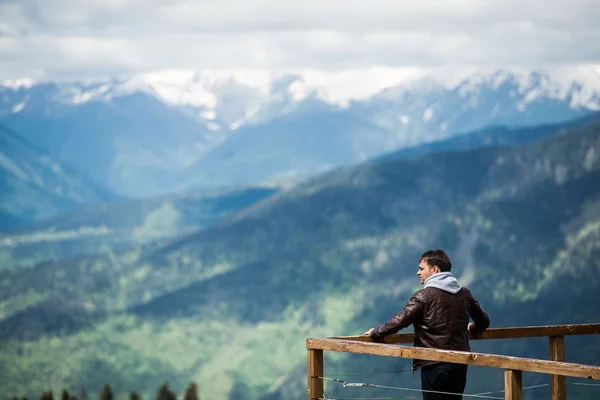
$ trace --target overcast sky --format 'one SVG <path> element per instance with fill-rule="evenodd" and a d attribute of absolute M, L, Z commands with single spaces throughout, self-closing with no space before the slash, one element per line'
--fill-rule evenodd
<path fill-rule="evenodd" d="M 364 68 L 374 66 L 422 67 L 456 65 L 483 66 L 543 66 L 568 63 L 600 65 L 600 0 L 574 0 L 439 0 L 367 0 L 187 0 L 0 0 L 0 80 L 27 76 L 40 79 L 110 75 L 167 68 L 213 69 L 266 68 L 274 70 L 304 68 L 335 70 Z"/>

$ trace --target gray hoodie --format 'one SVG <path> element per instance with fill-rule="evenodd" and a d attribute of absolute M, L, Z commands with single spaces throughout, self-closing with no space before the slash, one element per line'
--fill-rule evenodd
<path fill-rule="evenodd" d="M 457 293 L 463 288 L 454 276 L 453 276 L 451 272 L 441 272 L 433 275 L 428 278 L 424 281 L 424 288 L 432 287 L 437 288 L 453 294 Z"/>

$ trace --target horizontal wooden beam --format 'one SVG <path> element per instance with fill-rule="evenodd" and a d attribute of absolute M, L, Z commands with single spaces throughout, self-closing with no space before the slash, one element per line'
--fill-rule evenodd
<path fill-rule="evenodd" d="M 412 344 L 414 341 L 414 333 L 403 333 L 401 334 L 395 334 L 387 336 L 382 339 L 381 343 L 390 344 Z M 328 337 L 328 339 L 332 339 L 347 340 L 359 342 L 374 342 L 370 336 L 360 335 L 362 336 L 344 336 Z"/>
<path fill-rule="evenodd" d="M 318 349 L 330 351 L 345 352 L 414 359 L 475 365 L 514 370 L 519 370 L 557 375 L 600 380 L 600 367 L 553 361 L 531 359 L 508 356 L 436 349 L 376 343 L 361 342 L 352 340 L 324 338 L 322 339 L 306 339 L 306 345 L 308 349 Z"/>
<path fill-rule="evenodd" d="M 595 323 L 593 324 L 554 325 L 544 326 L 531 326 L 521 327 L 499 328 L 489 329 L 484 332 L 481 336 L 473 339 L 502 339 L 519 338 L 538 337 L 561 336 L 584 335 L 600 334 L 600 323 Z"/>
<path fill-rule="evenodd" d="M 475 337 L 469 336 L 471 340 L 500 339 L 528 338 L 535 337 L 567 336 L 576 335 L 581 335 L 600 334 L 600 322 L 593 324 L 556 325 L 544 326 L 532 326 L 520 327 L 498 328 L 492 328 L 485 331 L 481 336 Z M 408 344 L 414 342 L 414 333 L 403 333 L 391 335 L 386 337 L 383 342 L 389 344 Z M 341 336 L 332 338 L 338 339 L 351 340 L 365 342 L 372 342 L 371 338 L 367 336 Z"/>

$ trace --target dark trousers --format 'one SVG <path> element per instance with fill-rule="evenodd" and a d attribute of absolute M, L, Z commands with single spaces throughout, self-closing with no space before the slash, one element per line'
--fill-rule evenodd
<path fill-rule="evenodd" d="M 462 395 L 466 386 L 467 370 L 467 365 L 448 363 L 438 363 L 421 368 L 421 380 L 424 400 L 462 400 Z M 431 393 L 425 391 L 433 391 L 455 393 L 460 393 L 458 395 Z"/>

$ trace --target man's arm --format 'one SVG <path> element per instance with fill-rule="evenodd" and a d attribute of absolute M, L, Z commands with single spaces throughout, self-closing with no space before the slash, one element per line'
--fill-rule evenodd
<path fill-rule="evenodd" d="M 405 306 L 402 311 L 395 315 L 384 324 L 367 332 L 372 337 L 374 341 L 379 341 L 384 337 L 397 332 L 401 329 L 408 327 L 411 324 L 421 315 L 423 307 L 422 301 L 418 298 L 419 296 L 414 295 Z"/>
<path fill-rule="evenodd" d="M 482 334 L 490 325 L 490 321 L 488 315 L 482 308 L 476 299 L 471 295 L 470 298 L 470 316 L 473 321 L 474 322 L 469 324 L 469 330 L 474 336 L 478 336 Z"/>

